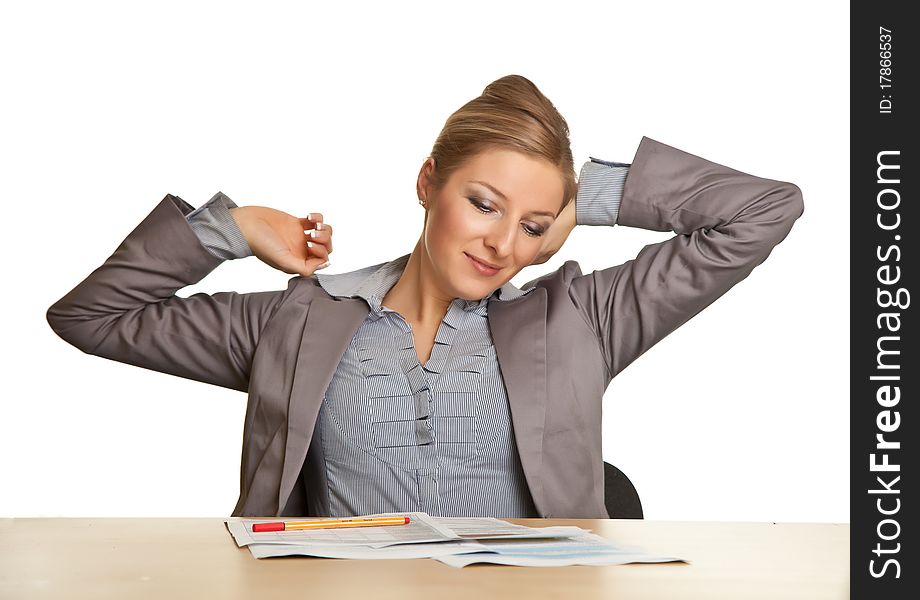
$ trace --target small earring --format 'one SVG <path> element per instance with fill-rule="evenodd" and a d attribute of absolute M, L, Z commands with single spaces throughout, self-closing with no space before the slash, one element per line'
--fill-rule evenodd
<path fill-rule="evenodd" d="M 426 207 L 426 201 L 420 198 L 419 200 L 419 203 L 422 207 Z"/>

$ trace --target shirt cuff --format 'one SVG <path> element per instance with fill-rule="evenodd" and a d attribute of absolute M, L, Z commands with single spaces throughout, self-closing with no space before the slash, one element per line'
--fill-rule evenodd
<path fill-rule="evenodd" d="M 212 254 L 222 259 L 233 259 L 249 257 L 253 254 L 244 236 L 229 211 L 230 208 L 237 208 L 236 204 L 222 192 L 217 192 L 207 203 L 187 214 L 186 218 L 190 226 L 204 247 Z"/>
<path fill-rule="evenodd" d="M 604 225 L 611 226 L 616 224 L 617 217 L 630 164 L 606 161 L 589 156 L 590 160 L 583 165 L 579 176 L 576 200 L 576 225 L 589 225 L 593 226 Z"/>

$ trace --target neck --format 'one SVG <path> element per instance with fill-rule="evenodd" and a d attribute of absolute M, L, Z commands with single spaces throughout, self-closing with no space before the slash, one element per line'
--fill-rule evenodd
<path fill-rule="evenodd" d="M 424 253 L 421 237 L 412 252 L 400 278 L 383 298 L 382 304 L 389 308 L 398 312 L 406 319 L 411 322 L 430 325 L 440 323 L 446 314 L 453 299 L 448 297 L 436 286 L 430 262 Z"/>

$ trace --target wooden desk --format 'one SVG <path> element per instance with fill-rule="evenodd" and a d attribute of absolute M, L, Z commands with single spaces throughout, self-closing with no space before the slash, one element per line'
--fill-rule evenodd
<path fill-rule="evenodd" d="M 497 565 L 473 565 L 458 570 L 432 559 L 359 561 L 305 557 L 254 559 L 247 548 L 237 548 L 221 519 L 125 519 L 121 518 L 27 519 L 0 519 L 0 598 L 134 599 L 151 598 L 260 598 L 352 598 L 413 600 L 550 598 L 683 599 L 840 599 L 849 597 L 849 524 L 807 524 L 672 522 L 616 520 L 513 519 L 524 525 L 578 525 L 622 544 L 640 545 L 653 554 L 680 556 L 692 563 L 642 564 L 602 567 L 531 568 Z"/>

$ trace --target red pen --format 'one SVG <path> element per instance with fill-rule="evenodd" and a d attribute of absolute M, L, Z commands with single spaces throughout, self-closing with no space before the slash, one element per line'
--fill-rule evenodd
<path fill-rule="evenodd" d="M 406 516 L 398 516 L 396 517 L 363 517 L 336 519 L 327 519 L 307 521 L 285 521 L 254 523 L 252 527 L 252 532 L 268 532 L 310 529 L 317 529 L 351 527 L 383 526 L 390 525 L 402 525 L 410 523 L 410 518 Z"/>

